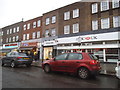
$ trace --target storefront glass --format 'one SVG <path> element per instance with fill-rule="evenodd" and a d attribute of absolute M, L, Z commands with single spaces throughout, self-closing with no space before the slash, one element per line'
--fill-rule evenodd
<path fill-rule="evenodd" d="M 44 60 L 49 59 L 53 58 L 52 57 L 53 47 L 44 47 Z"/>

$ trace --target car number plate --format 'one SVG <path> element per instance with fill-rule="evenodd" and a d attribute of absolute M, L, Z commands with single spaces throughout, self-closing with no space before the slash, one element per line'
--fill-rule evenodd
<path fill-rule="evenodd" d="M 23 58 L 26 59 L 30 59 L 28 58 Z"/>

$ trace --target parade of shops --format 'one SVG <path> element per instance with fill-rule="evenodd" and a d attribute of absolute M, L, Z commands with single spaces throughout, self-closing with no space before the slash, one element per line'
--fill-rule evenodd
<path fill-rule="evenodd" d="M 101 62 L 117 62 L 120 57 L 120 7 L 119 2 L 118 0 L 118 4 L 115 5 L 118 7 L 113 8 L 112 3 L 112 2 L 107 3 L 106 6 L 108 3 L 110 7 L 106 10 L 101 11 L 100 8 L 101 3 L 105 3 L 101 1 L 102 2 L 77 2 L 57 9 L 46 13 L 39 17 L 26 21 L 22 21 L 18 23 L 10 25 L 1 29 L 0 34 L 1 39 L 0 37 L 1 42 L 4 42 L 0 45 L 0 49 L 2 49 L 2 55 L 4 55 L 14 49 L 18 49 L 23 52 L 28 53 L 38 54 L 38 60 L 42 60 L 40 61 L 42 62 L 47 59 L 53 58 L 57 55 L 67 52 L 87 52 L 92 53 L 97 56 L 98 56 Z M 87 9 L 85 10 L 82 9 Z M 115 19 L 117 18 L 118 20 Z M 115 24 L 117 23 L 118 25 Z"/>

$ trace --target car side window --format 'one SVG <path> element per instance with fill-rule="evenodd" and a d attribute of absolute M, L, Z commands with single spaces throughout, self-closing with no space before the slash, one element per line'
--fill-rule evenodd
<path fill-rule="evenodd" d="M 11 52 L 7 54 L 7 57 L 10 57 L 11 53 Z"/>
<path fill-rule="evenodd" d="M 81 60 L 82 58 L 82 54 L 74 53 L 70 53 L 68 57 L 68 60 Z"/>
<path fill-rule="evenodd" d="M 68 54 L 66 53 L 67 54 L 63 54 L 56 57 L 55 60 L 66 60 Z"/>

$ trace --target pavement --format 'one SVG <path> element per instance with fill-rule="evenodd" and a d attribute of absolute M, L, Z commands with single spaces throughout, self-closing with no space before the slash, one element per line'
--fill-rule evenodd
<path fill-rule="evenodd" d="M 117 65 L 117 63 L 113 63 L 105 62 L 101 62 L 100 64 L 102 68 L 100 74 L 103 75 L 115 76 L 115 72 L 116 74 L 115 69 L 115 68 Z M 32 66 L 39 67 L 41 68 L 42 67 L 42 63 L 39 59 L 38 61 L 33 61 Z"/>

